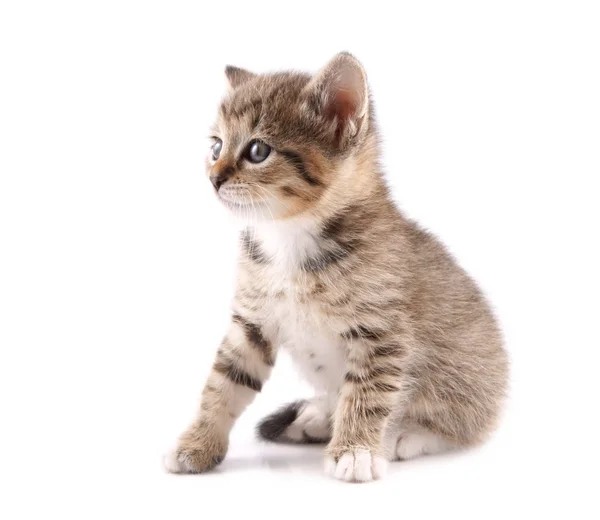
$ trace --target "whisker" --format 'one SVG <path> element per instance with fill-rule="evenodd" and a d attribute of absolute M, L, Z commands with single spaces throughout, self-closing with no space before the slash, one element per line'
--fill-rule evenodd
<path fill-rule="evenodd" d="M 285 202 L 279 197 L 278 197 L 271 191 L 263 186 L 256 184 L 252 184 L 252 186 L 261 189 L 265 192 L 271 197 L 275 198 L 278 202 L 285 206 L 288 210 L 289 210 L 293 209 Z"/>
<path fill-rule="evenodd" d="M 259 193 L 255 194 L 260 198 L 266 208 L 269 212 L 273 221 L 275 218 L 271 210 L 267 200 L 261 195 Z"/>

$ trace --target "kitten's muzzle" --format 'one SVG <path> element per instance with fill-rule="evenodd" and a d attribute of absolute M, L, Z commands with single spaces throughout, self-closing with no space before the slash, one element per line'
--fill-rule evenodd
<path fill-rule="evenodd" d="M 228 167 L 222 170 L 216 175 L 211 175 L 209 178 L 211 182 L 217 191 L 219 191 L 220 187 L 227 182 L 227 180 L 234 174 L 234 168 Z"/>

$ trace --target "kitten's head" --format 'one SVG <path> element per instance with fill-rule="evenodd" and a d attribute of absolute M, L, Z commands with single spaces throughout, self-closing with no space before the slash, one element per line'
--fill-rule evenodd
<path fill-rule="evenodd" d="M 372 129 L 366 75 L 360 63 L 348 53 L 339 53 L 314 77 L 304 73 L 288 72 L 260 75 L 239 68 L 228 66 L 225 71 L 229 86 L 229 91 L 221 104 L 218 117 L 212 129 L 212 141 L 207 160 L 207 173 L 221 201 L 235 213 L 242 216 L 275 219 L 287 218 L 301 213 L 316 205 L 327 190 L 338 178 L 345 162 L 356 155 Z"/>

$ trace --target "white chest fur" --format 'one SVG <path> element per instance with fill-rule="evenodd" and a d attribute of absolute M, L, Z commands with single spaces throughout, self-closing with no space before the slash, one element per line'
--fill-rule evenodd
<path fill-rule="evenodd" d="M 299 268 L 302 262 L 317 251 L 316 235 L 317 231 L 310 221 L 296 221 L 290 222 L 265 224 L 256 229 L 256 238 L 260 240 L 261 248 L 270 261 L 268 291 L 274 295 L 278 293 L 286 296 L 273 297 L 265 310 L 265 317 L 270 331 L 279 348 L 289 352 L 300 373 L 317 389 L 328 392 L 337 391 L 342 382 L 345 371 L 345 353 L 342 338 L 332 325 L 320 311 L 319 303 L 306 298 L 302 274 Z"/>
<path fill-rule="evenodd" d="M 317 306 L 309 303 L 300 303 L 291 297 L 277 301 L 270 309 L 276 329 L 275 334 L 279 348 L 288 351 L 301 374 L 316 388 L 329 392 L 338 390 L 342 382 L 345 371 L 345 355 L 343 343 L 339 335 L 329 328 L 320 315 Z"/>
<path fill-rule="evenodd" d="M 283 279 L 288 279 L 299 269 L 302 263 L 307 257 L 312 256 L 318 251 L 317 238 L 319 230 L 313 220 L 299 218 L 289 219 L 290 220 L 262 222 L 255 227 L 256 236 L 260 241 L 261 249 L 268 258 L 273 269 Z"/>

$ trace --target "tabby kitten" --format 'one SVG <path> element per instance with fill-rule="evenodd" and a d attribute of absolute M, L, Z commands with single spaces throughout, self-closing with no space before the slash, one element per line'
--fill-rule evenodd
<path fill-rule="evenodd" d="M 230 324 L 205 387 L 196 420 L 180 438 L 177 449 L 164 459 L 168 470 L 177 473 L 206 472 L 224 459 L 232 426 L 268 378 L 280 349 L 286 349 L 317 393 L 315 398 L 290 403 L 262 421 L 257 433 L 267 440 L 300 443 L 327 442 L 325 472 L 344 481 L 368 481 L 382 477 L 388 462 L 473 445 L 482 442 L 496 425 L 507 382 L 507 358 L 496 321 L 480 290 L 435 238 L 404 217 L 392 202 L 379 166 L 379 141 L 365 71 L 351 54 L 339 53 L 315 76 L 293 71 L 259 75 L 230 66 L 225 69 L 230 88 L 220 107 L 207 164 L 208 175 L 221 202 L 247 222 L 240 241 L 239 271 Z"/>

